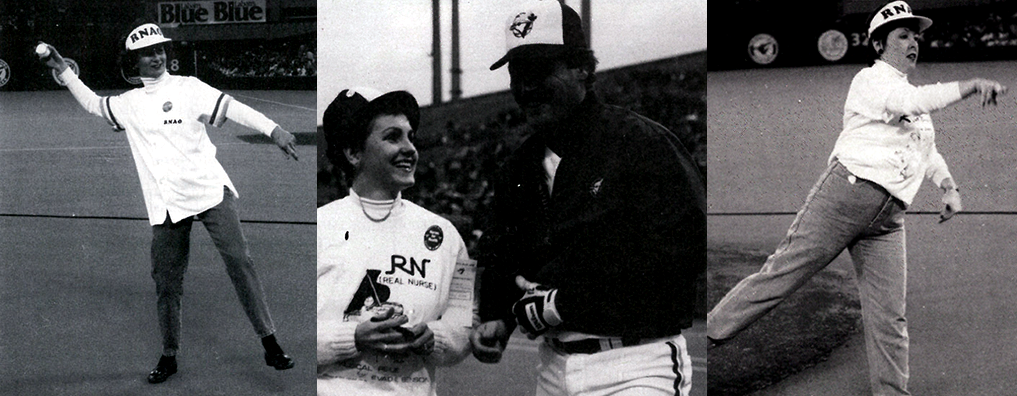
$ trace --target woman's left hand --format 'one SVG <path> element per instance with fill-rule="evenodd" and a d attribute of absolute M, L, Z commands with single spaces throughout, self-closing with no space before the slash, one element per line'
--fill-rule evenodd
<path fill-rule="evenodd" d="M 293 135 L 279 126 L 276 126 L 271 134 L 271 138 L 284 153 L 295 160 L 299 160 L 294 148 L 295 140 Z"/>
<path fill-rule="evenodd" d="M 435 344 L 435 339 L 433 331 L 424 322 L 408 328 L 402 328 L 408 332 L 403 336 L 406 336 L 406 340 L 410 345 L 409 349 L 414 353 L 425 356 L 429 355 L 433 352 Z"/>
<path fill-rule="evenodd" d="M 954 214 L 963 210 L 961 199 L 959 192 L 955 187 L 947 190 L 942 197 L 942 201 L 945 206 L 940 216 L 940 223 L 947 221 L 954 216 Z"/>

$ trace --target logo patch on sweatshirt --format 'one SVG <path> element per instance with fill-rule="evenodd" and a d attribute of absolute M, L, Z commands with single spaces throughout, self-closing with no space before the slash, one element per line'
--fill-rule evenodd
<path fill-rule="evenodd" d="M 433 251 L 437 250 L 441 245 L 443 241 L 443 232 L 441 228 L 437 225 L 433 225 L 427 229 L 424 235 L 424 244 L 427 249 Z"/>
<path fill-rule="evenodd" d="M 173 108 L 173 104 L 169 101 L 168 101 L 163 104 L 162 108 L 164 112 L 168 112 Z"/>

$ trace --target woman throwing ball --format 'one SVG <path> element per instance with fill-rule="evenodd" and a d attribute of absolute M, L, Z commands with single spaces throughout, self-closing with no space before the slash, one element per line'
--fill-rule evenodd
<path fill-rule="evenodd" d="M 401 198 L 401 191 L 414 185 L 418 154 L 413 143 L 420 117 L 416 100 L 407 92 L 399 91 L 383 94 L 369 89 L 343 90 L 324 112 L 323 126 L 330 162 L 340 168 L 350 188 L 348 196 L 320 207 L 317 213 L 318 240 L 317 265 L 317 390 L 319 396 L 369 395 L 435 395 L 435 367 L 456 364 L 470 354 L 468 337 L 472 322 L 473 269 L 463 240 L 449 221 Z"/>
<path fill-rule="evenodd" d="M 910 85 L 906 75 L 915 68 L 919 52 L 918 36 L 933 23 L 929 18 L 913 15 L 909 6 L 902 0 L 884 4 L 870 19 L 868 33 L 877 57 L 873 65 L 858 72 L 851 83 L 844 108 L 843 129 L 834 147 L 826 170 L 813 187 L 784 239 L 759 271 L 738 283 L 708 314 L 707 335 L 717 345 L 735 336 L 772 309 L 847 248 L 856 268 L 872 394 L 880 395 L 907 395 L 908 365 L 908 337 L 905 315 L 906 265 L 904 214 L 924 179 L 929 179 L 943 191 L 941 221 L 946 221 L 962 208 L 960 194 L 943 158 L 936 149 L 934 128 L 929 114 L 976 94 L 980 96 L 982 105 L 995 104 L 996 96 L 1004 93 L 1006 88 L 995 82 L 981 79 L 921 86 Z"/>
<path fill-rule="evenodd" d="M 117 131 L 123 131 L 128 139 L 138 172 L 153 235 L 151 247 L 152 276 L 156 284 L 157 306 L 163 349 L 158 365 L 147 377 L 150 383 L 161 383 L 177 371 L 176 356 L 180 346 L 181 295 L 184 275 L 188 261 L 190 230 L 195 219 L 204 224 L 225 262 L 227 271 L 242 305 L 264 347 L 266 364 L 280 371 L 293 367 L 293 360 L 282 351 L 274 336 L 275 328 L 241 228 L 235 201 L 238 197 L 236 189 L 215 156 L 216 148 L 209 139 L 204 125 L 222 126 L 228 119 L 268 135 L 289 156 L 296 160 L 293 136 L 262 114 L 195 78 L 171 75 L 166 71 L 168 38 L 164 37 L 157 25 L 149 23 L 136 27 L 124 38 L 121 67 L 124 76 L 139 76 L 143 86 L 115 96 L 99 97 L 82 82 L 52 46 L 37 49 L 37 53 L 46 65 L 56 70 L 74 97 L 85 110 L 104 119 Z"/>

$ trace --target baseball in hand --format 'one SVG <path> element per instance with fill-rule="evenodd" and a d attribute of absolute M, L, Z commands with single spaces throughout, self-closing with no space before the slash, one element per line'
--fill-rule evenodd
<path fill-rule="evenodd" d="M 50 56 L 51 52 L 48 46 L 44 43 L 41 43 L 36 46 L 35 50 L 37 54 L 40 58 L 45 58 L 49 56 Z"/>

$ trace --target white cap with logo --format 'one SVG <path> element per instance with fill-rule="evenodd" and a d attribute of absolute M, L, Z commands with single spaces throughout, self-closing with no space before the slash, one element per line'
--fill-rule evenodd
<path fill-rule="evenodd" d="M 877 28 L 892 22 L 909 19 L 916 20 L 919 26 L 918 34 L 932 25 L 932 19 L 925 17 L 913 15 L 911 7 L 904 1 L 893 1 L 885 5 L 873 16 L 868 28 L 868 34 L 870 37 Z"/>
<path fill-rule="evenodd" d="M 572 8 L 557 0 L 528 0 L 518 5 L 508 20 L 505 27 L 507 53 L 490 67 L 491 71 L 499 68 L 514 58 L 541 57 L 554 57 L 575 49 L 588 49 L 580 17 Z"/>
<path fill-rule="evenodd" d="M 153 45 L 168 42 L 172 40 L 163 36 L 161 29 L 155 23 L 147 23 L 137 27 L 127 36 L 125 44 L 127 50 L 136 50 Z"/>

